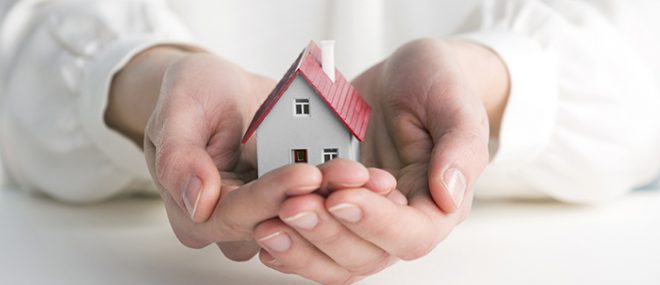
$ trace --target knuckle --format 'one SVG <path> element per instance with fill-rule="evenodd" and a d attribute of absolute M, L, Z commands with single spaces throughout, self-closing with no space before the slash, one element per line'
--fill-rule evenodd
<path fill-rule="evenodd" d="M 237 253 L 233 251 L 229 251 L 227 252 L 223 252 L 224 256 L 230 260 L 232 261 L 239 262 L 248 261 L 254 255 L 250 254 L 242 253 Z"/>
<path fill-rule="evenodd" d="M 283 264 L 278 260 L 279 263 L 263 263 L 265 264 L 269 267 L 278 271 L 285 274 L 294 274 L 299 275 L 285 264 Z"/>
<path fill-rule="evenodd" d="M 417 259 L 427 255 L 434 249 L 436 243 L 429 239 L 427 240 L 423 240 L 417 243 L 415 243 L 409 248 L 403 251 L 399 256 L 402 260 L 408 261 Z"/>
<path fill-rule="evenodd" d="M 256 253 L 257 252 L 248 252 L 243 250 L 231 249 L 226 249 L 221 247 L 221 250 L 224 256 L 233 261 L 240 262 L 247 261 L 253 257 Z"/>
<path fill-rule="evenodd" d="M 307 255 L 300 258 L 284 258 L 280 259 L 281 264 L 281 268 L 291 273 L 301 274 L 305 272 L 309 272 L 309 265 L 314 263 L 314 259 L 311 255 Z"/>
<path fill-rule="evenodd" d="M 380 271 L 388 266 L 392 258 L 390 254 L 384 252 L 375 259 L 365 263 L 359 265 L 351 266 L 347 267 L 348 271 L 353 275 L 364 276 L 368 276 Z"/>
<path fill-rule="evenodd" d="M 217 219 L 216 222 L 216 228 L 220 229 L 220 233 L 225 237 L 230 240 L 240 240 L 248 238 L 252 235 L 252 230 L 247 228 L 234 219 Z"/>
<path fill-rule="evenodd" d="M 282 265 L 265 262 L 262 261 L 263 264 L 272 269 L 276 270 L 281 273 L 288 274 L 294 274 L 296 273 L 292 271 L 286 267 Z"/>
<path fill-rule="evenodd" d="M 249 229 L 253 231 L 255 236 L 261 236 L 268 235 L 272 233 L 277 231 L 281 231 L 286 230 L 287 226 L 277 218 L 272 218 L 261 222 L 257 224 L 251 229 Z M 234 227 L 239 227 L 243 229 L 246 228 L 235 223 Z"/>
<path fill-rule="evenodd" d="M 387 223 L 382 223 L 369 223 L 368 226 L 365 222 L 365 228 L 368 232 L 369 237 L 373 237 L 375 239 L 382 237 L 398 236 L 399 234 L 397 230 L 392 228 L 394 225 Z M 384 221 L 392 217 L 384 216 L 383 219 Z"/>
<path fill-rule="evenodd" d="M 330 245 L 338 243 L 344 236 L 344 234 L 341 230 L 335 229 L 319 235 L 313 236 L 308 237 L 308 238 L 313 244 L 320 245 Z"/>
<path fill-rule="evenodd" d="M 187 247 L 195 249 L 200 249 L 205 247 L 209 244 L 208 242 L 204 242 L 200 240 L 193 237 L 186 233 L 182 233 L 177 231 L 175 231 L 175 235 L 181 244 L 182 244 Z"/>
<path fill-rule="evenodd" d="M 344 276 L 338 276 L 336 280 L 335 281 L 327 282 L 327 284 L 345 285 L 352 284 L 360 280 L 362 278 L 356 275 L 348 274 Z"/>

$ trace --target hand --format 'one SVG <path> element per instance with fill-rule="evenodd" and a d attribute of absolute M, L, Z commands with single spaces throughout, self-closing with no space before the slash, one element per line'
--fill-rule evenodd
<path fill-rule="evenodd" d="M 426 254 L 461 220 L 467 215 L 471 205 L 471 192 L 459 211 L 445 216 L 427 195 L 415 195 L 414 206 L 408 206 L 406 197 L 396 189 L 396 180 L 388 172 L 375 168 L 367 169 L 359 163 L 338 159 L 320 166 L 323 176 L 322 189 L 313 193 L 297 195 L 286 199 L 281 205 L 278 218 L 271 219 L 258 224 L 255 229 L 255 237 L 262 248 L 260 258 L 262 263 L 280 272 L 295 274 L 325 284 L 350 284 L 380 271 L 393 264 L 399 259 L 409 260 L 418 258 Z M 318 193 L 328 188 L 332 189 L 327 200 Z M 438 234 L 434 232 L 443 228 Z"/>
<path fill-rule="evenodd" d="M 367 169 L 359 163 L 348 160 L 336 159 L 319 166 L 323 176 L 322 188 L 314 193 L 299 195 L 286 199 L 279 211 L 279 219 L 272 219 L 259 224 L 255 229 L 255 236 L 262 248 L 260 255 L 262 263 L 281 272 L 296 274 L 324 284 L 343 284 L 355 281 L 381 270 L 397 260 L 394 256 L 346 228 L 332 213 L 351 213 L 341 205 L 326 210 L 326 202 L 321 193 L 339 193 L 350 189 L 366 191 L 378 197 L 392 202 L 398 205 L 406 205 L 406 199 L 396 188 L 396 181 L 390 174 L 382 170 L 373 168 Z"/>
<path fill-rule="evenodd" d="M 399 188 L 408 196 L 409 202 L 398 191 L 386 190 L 397 184 L 388 181 L 387 176 L 370 169 L 370 182 L 333 191 L 325 200 L 315 195 L 305 195 L 285 200 L 280 213 L 281 220 L 270 220 L 259 225 L 255 233 L 266 250 L 261 252 L 260 257 L 263 263 L 282 272 L 294 273 L 325 284 L 340 284 L 351 283 L 385 268 L 399 258 L 406 260 L 415 259 L 427 254 L 468 214 L 472 203 L 471 185 L 488 161 L 487 147 L 489 132 L 496 137 L 508 90 L 508 80 L 505 68 L 493 53 L 477 45 L 459 42 L 445 43 L 435 40 L 419 40 L 403 46 L 388 59 L 370 69 L 355 80 L 355 85 L 374 109 L 367 137 L 362 147 L 362 156 L 367 164 L 387 169 L 399 179 Z M 330 162 L 323 171 L 325 179 L 357 172 L 345 166 L 332 171 Z M 270 239 L 282 241 L 282 237 L 288 238 L 287 247 L 273 248 L 266 244 Z M 381 191 L 391 191 L 392 195 L 382 195 Z M 482 70 L 471 72 L 475 65 Z M 311 212 L 317 218 L 308 218 Z"/>
<path fill-rule="evenodd" d="M 492 51 L 478 44 L 460 41 L 445 41 L 437 39 L 421 39 L 404 45 L 388 58 L 365 72 L 353 82 L 356 87 L 374 109 L 365 142 L 362 146 L 362 157 L 365 164 L 386 169 L 397 178 L 399 189 L 408 197 L 409 205 L 398 205 L 364 191 L 355 190 L 338 192 L 328 197 L 326 204 L 330 207 L 341 204 L 352 204 L 363 213 L 361 221 L 344 223 L 346 227 L 365 239 L 402 259 L 414 259 L 425 255 L 447 236 L 451 230 L 468 215 L 472 202 L 472 185 L 485 167 L 489 159 L 488 147 L 489 137 L 497 139 L 502 115 L 509 91 L 509 78 L 505 65 Z"/>
<path fill-rule="evenodd" d="M 423 38 L 404 45 L 386 60 L 369 69 L 353 82 L 356 87 L 374 109 L 365 142 L 362 146 L 362 156 L 365 164 L 386 169 L 397 178 L 399 189 L 408 197 L 409 205 L 397 205 L 364 191 L 342 191 L 329 196 L 326 203 L 329 207 L 340 204 L 354 204 L 363 214 L 361 221 L 343 224 L 355 233 L 402 259 L 414 259 L 427 254 L 468 214 L 472 203 L 472 185 L 489 161 L 488 145 L 489 137 L 498 138 L 501 118 L 509 91 L 508 73 L 504 64 L 491 50 L 474 43 Z"/>
<path fill-rule="evenodd" d="M 365 164 L 386 169 L 397 178 L 400 190 L 411 197 L 419 193 L 430 193 L 438 207 L 446 213 L 454 212 L 459 208 L 475 180 L 483 170 L 489 159 L 488 147 L 489 133 L 496 138 L 499 132 L 499 123 L 508 92 L 508 75 L 505 67 L 495 54 L 482 46 L 465 42 L 433 39 L 422 39 L 404 45 L 386 60 L 369 69 L 355 80 L 354 84 L 373 109 L 366 140 L 362 147 L 362 157 Z"/>
<path fill-rule="evenodd" d="M 153 48 L 136 57 L 114 79 L 106 120 L 110 126 L 139 142 L 144 138 L 144 152 L 150 172 L 162 195 L 170 222 L 177 236 L 185 245 L 197 248 L 216 242 L 228 257 L 237 260 L 247 259 L 257 253 L 258 249 L 252 238 L 252 228 L 259 222 L 277 216 L 279 205 L 287 195 L 307 193 L 319 188 L 321 177 L 317 167 L 297 165 L 283 168 L 249 184 L 243 185 L 256 178 L 254 144 L 241 145 L 240 140 L 246 126 L 262 100 L 274 86 L 275 82 L 247 72 L 228 62 L 207 53 L 193 53 L 168 47 Z M 259 209 L 250 212 L 245 209 Z"/>

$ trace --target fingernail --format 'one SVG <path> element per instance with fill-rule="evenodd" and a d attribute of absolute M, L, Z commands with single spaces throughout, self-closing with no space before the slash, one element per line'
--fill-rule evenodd
<path fill-rule="evenodd" d="M 314 228 L 318 223 L 318 216 L 313 212 L 302 212 L 297 214 L 283 219 L 283 221 L 297 228 L 305 229 L 306 230 L 310 230 Z"/>
<path fill-rule="evenodd" d="M 279 261 L 269 253 L 267 251 L 263 251 L 263 256 L 264 262 L 268 263 L 274 266 L 279 266 L 281 265 Z"/>
<path fill-rule="evenodd" d="M 274 251 L 281 252 L 285 251 L 289 248 L 291 244 L 291 240 L 286 233 L 280 231 L 259 239 L 260 243 L 269 249 Z"/>
<path fill-rule="evenodd" d="M 183 202 L 185 207 L 189 214 L 191 218 L 194 217 L 201 195 L 201 180 L 196 176 L 192 176 L 189 180 L 184 189 L 182 193 Z"/>
<path fill-rule="evenodd" d="M 342 203 L 329 208 L 329 210 L 334 216 L 347 222 L 354 223 L 359 222 L 362 216 L 362 212 L 360 208 L 355 205 L 346 203 Z"/>
<path fill-rule="evenodd" d="M 456 207 L 459 208 L 463 200 L 466 189 L 466 180 L 464 175 L 458 169 L 454 168 L 450 168 L 445 171 L 443 178 L 445 186 L 453 200 Z"/>

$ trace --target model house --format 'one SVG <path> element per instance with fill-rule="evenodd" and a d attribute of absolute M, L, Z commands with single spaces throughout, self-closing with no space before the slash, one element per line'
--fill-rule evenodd
<path fill-rule="evenodd" d="M 241 142 L 245 143 L 256 133 L 258 169 L 259 176 L 281 166 L 292 163 L 303 163 L 320 164 L 338 157 L 355 160 L 359 160 L 359 142 L 365 138 L 371 109 L 354 88 L 334 66 L 334 41 L 322 41 L 323 50 L 312 42 L 305 48 L 257 111 Z"/>

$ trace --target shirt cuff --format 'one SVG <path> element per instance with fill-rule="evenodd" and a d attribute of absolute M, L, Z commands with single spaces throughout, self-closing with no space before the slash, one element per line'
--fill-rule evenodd
<path fill-rule="evenodd" d="M 507 67 L 510 79 L 510 92 L 507 104 L 503 116 L 498 140 L 490 142 L 495 150 L 491 160 L 490 165 L 494 167 L 509 169 L 518 167 L 537 156 L 545 147 L 548 143 L 556 124 L 557 105 L 558 99 L 557 77 L 558 72 L 555 56 L 530 39 L 512 32 L 493 32 L 485 31 L 461 35 L 457 37 L 481 44 L 493 50 L 503 61 Z"/>
<path fill-rule="evenodd" d="M 147 38 L 141 36 L 132 38 L 127 38 L 114 44 L 97 55 L 87 67 L 78 109 L 84 131 L 88 134 L 93 143 L 98 146 L 101 152 L 116 165 L 139 179 L 152 180 L 141 148 L 125 136 L 107 126 L 104 119 L 104 115 L 107 107 L 109 93 L 113 76 L 120 70 L 137 54 L 152 47 L 160 45 L 172 45 L 186 47 L 191 47 L 195 45 L 187 42 L 164 40 L 160 38 Z"/>

